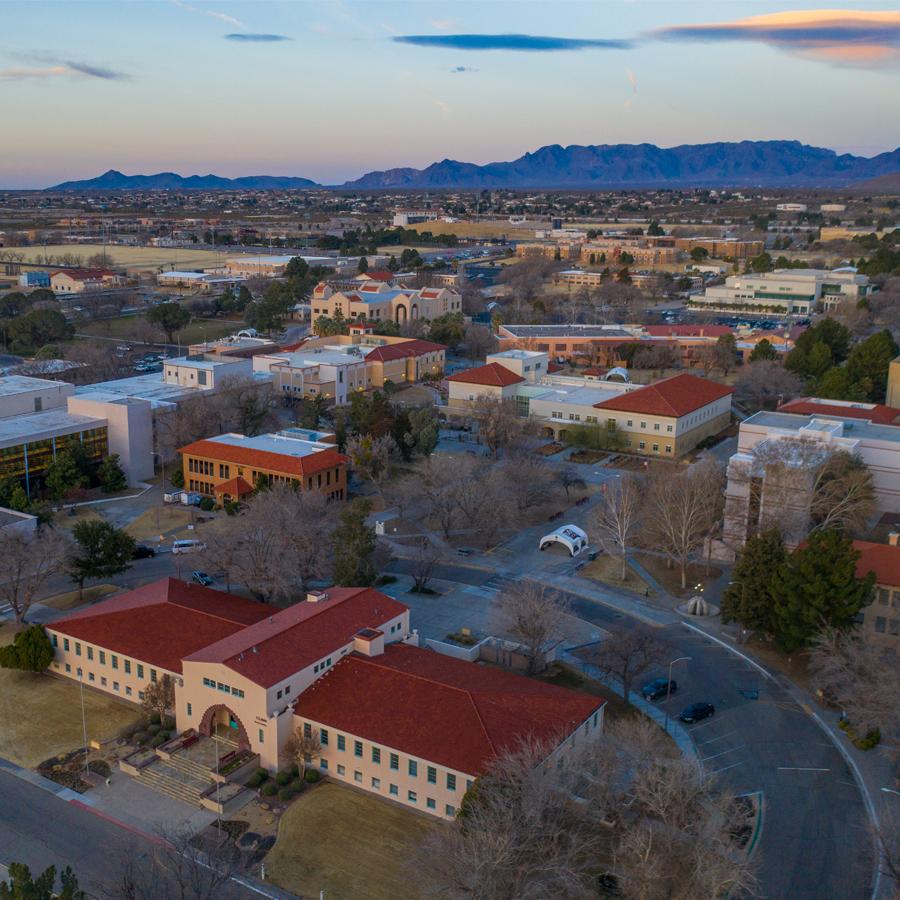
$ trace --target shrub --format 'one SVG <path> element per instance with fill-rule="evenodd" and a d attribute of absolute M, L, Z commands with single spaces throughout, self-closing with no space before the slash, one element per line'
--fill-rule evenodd
<path fill-rule="evenodd" d="M 308 769 L 305 774 L 305 781 L 308 783 L 315 783 L 319 781 L 321 777 L 320 772 L 315 769 Z"/>
<path fill-rule="evenodd" d="M 153 735 L 157 735 L 161 730 L 161 726 L 158 722 L 149 725 L 146 730 L 147 730 L 149 734 Z"/>
<path fill-rule="evenodd" d="M 160 730 L 157 735 L 165 740 L 169 740 L 171 736 L 171 732 L 167 730 Z"/>
<path fill-rule="evenodd" d="M 280 786 L 284 786 L 290 783 L 292 777 L 290 772 L 286 771 L 281 771 L 276 774 L 275 779 L 276 783 Z"/>
<path fill-rule="evenodd" d="M 147 731 L 139 730 L 133 734 L 132 738 L 133 742 L 139 745 L 143 745 L 150 739 L 151 735 Z"/>
<path fill-rule="evenodd" d="M 376 586 L 383 586 L 395 583 L 397 582 L 397 577 L 392 575 L 381 575 L 375 582 Z"/>
<path fill-rule="evenodd" d="M 152 725 L 155 724 L 157 725 L 160 724 L 161 718 L 159 712 L 152 712 L 148 717 L 147 722 Z"/>
<path fill-rule="evenodd" d="M 264 796 L 270 797 L 275 795 L 277 791 L 276 785 L 270 782 L 262 786 L 261 791 Z"/>
<path fill-rule="evenodd" d="M 253 789 L 258 788 L 263 783 L 261 779 L 258 774 L 254 774 L 246 781 L 245 786 Z"/>
<path fill-rule="evenodd" d="M 297 778 L 299 775 L 299 765 L 295 762 L 288 770 L 293 778 Z"/>
<path fill-rule="evenodd" d="M 303 790 L 304 786 L 303 780 L 298 778 L 291 782 L 290 787 L 294 792 L 295 794 L 299 794 Z"/>
<path fill-rule="evenodd" d="M 254 774 L 263 782 L 268 779 L 269 773 L 267 769 L 263 768 L 258 768 Z"/>
<path fill-rule="evenodd" d="M 108 778 L 111 773 L 111 769 L 108 763 L 102 759 L 95 760 L 91 760 L 88 764 L 88 770 L 104 778 Z"/>
<path fill-rule="evenodd" d="M 165 738 L 160 734 L 156 734 L 150 741 L 150 746 L 154 748 L 161 746 L 165 742 Z"/>
<path fill-rule="evenodd" d="M 171 732 L 175 727 L 175 719 L 169 716 L 167 716 L 161 721 L 161 725 L 164 730 Z"/>
<path fill-rule="evenodd" d="M 282 801 L 287 802 L 291 800 L 294 795 L 294 791 L 289 787 L 284 787 L 278 791 L 278 798 Z"/>
<path fill-rule="evenodd" d="M 213 511 L 216 505 L 214 500 L 208 497 L 204 497 L 199 504 L 199 508 L 204 511 Z"/>

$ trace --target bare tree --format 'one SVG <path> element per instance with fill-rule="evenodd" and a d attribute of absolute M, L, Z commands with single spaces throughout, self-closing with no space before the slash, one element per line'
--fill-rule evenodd
<path fill-rule="evenodd" d="M 355 469 L 364 477 L 372 481 L 377 487 L 389 473 L 391 459 L 399 452 L 393 437 L 386 435 L 375 437 L 371 433 L 352 436 L 347 443 L 347 452 Z"/>
<path fill-rule="evenodd" d="M 624 474 L 614 481 L 605 483 L 599 504 L 594 508 L 593 529 L 596 533 L 601 544 L 608 553 L 619 556 L 621 561 L 620 578 L 624 582 L 628 574 L 627 555 L 640 528 L 645 504 L 642 484 L 635 476 Z"/>
<path fill-rule="evenodd" d="M 763 408 L 771 408 L 778 404 L 782 404 L 799 395 L 802 388 L 802 382 L 778 362 L 773 360 L 756 360 L 743 367 L 735 382 L 735 398 L 748 409 L 757 410 Z"/>
<path fill-rule="evenodd" d="M 528 673 L 533 674 L 544 670 L 546 652 L 553 639 L 559 637 L 561 628 L 569 609 L 568 601 L 561 595 L 534 581 L 521 581 L 505 589 L 498 599 L 499 607 L 505 626 L 512 635 L 524 645 L 528 656 Z"/>
<path fill-rule="evenodd" d="M 174 709 L 175 703 L 175 689 L 174 682 L 171 676 L 167 674 L 162 674 L 157 681 L 151 681 L 144 687 L 141 705 L 145 712 L 149 715 L 155 714 L 159 716 L 161 722 L 164 720 L 168 711 Z"/>
<path fill-rule="evenodd" d="M 850 533 L 863 531 L 875 507 L 874 485 L 871 473 L 860 457 L 839 450 L 831 453 L 816 474 L 812 490 L 811 515 L 815 530 L 823 530 L 831 528 L 840 528 Z"/>
<path fill-rule="evenodd" d="M 27 533 L 0 529 L 0 600 L 12 609 L 17 624 L 23 624 L 29 609 L 51 579 L 65 571 L 72 543 L 61 531 L 43 526 L 37 532 Z"/>
<path fill-rule="evenodd" d="M 668 643 L 650 626 L 637 623 L 629 626 L 627 631 L 610 637 L 600 643 L 590 661 L 606 674 L 615 678 L 621 683 L 626 702 L 631 703 L 631 687 L 634 680 L 652 668 L 665 664 L 670 649 Z"/>
<path fill-rule="evenodd" d="M 418 468 L 420 497 L 426 518 L 431 519 L 439 526 L 445 538 L 449 537 L 458 520 L 459 514 L 456 499 L 456 489 L 461 480 L 470 477 L 472 466 L 468 459 L 458 456 L 449 456 L 443 459 L 433 455 L 422 461 Z"/>
<path fill-rule="evenodd" d="M 305 776 L 306 770 L 313 757 L 321 755 L 322 750 L 321 737 L 318 729 L 310 729 L 308 733 L 303 726 L 298 726 L 285 743 L 283 750 L 285 756 L 289 759 L 296 761 L 302 776 Z"/>
<path fill-rule="evenodd" d="M 460 523 L 472 532 L 481 536 L 492 535 L 508 524 L 511 510 L 509 497 L 500 478 L 495 477 L 496 469 L 482 459 L 472 459 L 469 477 L 454 484 L 451 488 Z"/>
<path fill-rule="evenodd" d="M 847 712 L 854 727 L 863 734 L 877 728 L 881 732 L 883 744 L 889 755 L 896 759 L 900 753 L 900 680 L 889 674 L 896 671 L 897 659 L 892 650 L 874 645 L 859 631 L 847 632 L 827 627 L 814 641 L 809 654 L 809 667 L 814 687 L 829 701 L 835 703 Z"/>
<path fill-rule="evenodd" d="M 472 405 L 472 415 L 479 425 L 478 434 L 490 451 L 493 457 L 497 458 L 501 451 L 511 446 L 523 430 L 524 422 L 517 416 L 515 400 L 497 400 L 486 395 L 479 395 Z"/>
<path fill-rule="evenodd" d="M 275 409 L 274 391 L 271 383 L 261 383 L 252 378 L 231 376 L 222 379 L 210 401 L 216 406 L 229 425 L 221 431 L 235 431 L 242 434 L 253 436 L 270 430 L 279 424 Z"/>
<path fill-rule="evenodd" d="M 462 348 L 466 357 L 473 361 L 485 359 L 486 355 L 495 351 L 498 345 L 496 338 L 490 328 L 480 325 L 471 324 L 466 327 Z"/>
<path fill-rule="evenodd" d="M 688 560 L 702 545 L 721 518 L 722 504 L 723 470 L 715 460 L 705 460 L 677 473 L 659 470 L 650 478 L 648 485 L 645 535 L 650 542 L 661 547 L 671 562 L 679 566 L 682 590 L 687 586 L 686 574 Z"/>
<path fill-rule="evenodd" d="M 552 500 L 555 494 L 556 482 L 555 473 L 543 459 L 530 455 L 524 454 L 509 458 L 500 464 L 495 474 L 502 478 L 508 495 L 513 498 L 516 508 L 520 512 L 539 506 Z"/>
<path fill-rule="evenodd" d="M 441 559 L 440 550 L 426 537 L 416 543 L 411 558 L 412 567 L 410 573 L 414 582 L 413 591 L 420 593 L 424 592 L 433 575 L 435 567 Z"/>
<path fill-rule="evenodd" d="M 564 465 L 556 468 L 555 474 L 555 478 L 559 486 L 563 488 L 567 499 L 570 497 L 570 490 L 575 489 L 584 489 L 586 484 L 584 479 L 577 470 L 568 465 Z"/>

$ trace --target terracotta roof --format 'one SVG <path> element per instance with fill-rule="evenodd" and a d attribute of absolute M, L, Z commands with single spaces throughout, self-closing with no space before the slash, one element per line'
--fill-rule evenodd
<path fill-rule="evenodd" d="M 857 577 L 863 578 L 871 571 L 875 573 L 875 580 L 877 584 L 900 588 L 900 547 L 877 543 L 855 540 L 852 545 L 861 553 L 856 568 Z"/>
<path fill-rule="evenodd" d="M 730 327 L 723 325 L 676 325 L 645 325 L 646 332 L 652 336 L 666 336 L 678 338 L 695 337 L 716 337 L 734 333 Z"/>
<path fill-rule="evenodd" d="M 446 351 L 446 346 L 426 340 L 414 339 L 399 343 L 382 345 L 366 355 L 366 361 L 373 360 L 382 362 L 404 358 L 421 356 L 431 352 Z"/>
<path fill-rule="evenodd" d="M 879 404 L 851 405 L 844 405 L 822 401 L 812 398 L 798 398 L 778 407 L 778 411 L 804 415 L 860 419 L 869 420 L 874 423 L 888 425 L 900 425 L 900 409 Z"/>
<path fill-rule="evenodd" d="M 430 289 L 424 288 L 419 291 L 420 297 L 427 299 L 434 299 L 440 296 L 441 289 Z"/>
<path fill-rule="evenodd" d="M 548 362 L 547 367 L 547 373 L 550 374 L 564 370 L 565 366 L 552 362 Z"/>
<path fill-rule="evenodd" d="M 55 270 L 52 275 L 67 275 L 76 280 L 93 280 L 116 275 L 113 271 L 106 269 L 72 268 Z"/>
<path fill-rule="evenodd" d="M 523 382 L 525 379 L 498 363 L 494 362 L 463 371 L 445 378 L 449 382 L 454 382 L 480 385 L 504 387 Z"/>
<path fill-rule="evenodd" d="M 182 673 L 181 660 L 197 650 L 240 631 L 266 617 L 270 610 L 260 604 L 216 590 L 183 582 L 173 578 L 165 578 L 74 613 L 47 626 L 50 630 L 171 672 Z"/>
<path fill-rule="evenodd" d="M 333 447 L 305 456 L 295 456 L 204 439 L 194 442 L 179 449 L 179 453 L 261 469 L 266 469 L 289 475 L 306 476 L 327 469 L 346 464 L 350 459 Z"/>
<path fill-rule="evenodd" d="M 608 409 L 641 414 L 675 417 L 684 416 L 733 393 L 733 388 L 689 374 L 680 374 L 657 383 L 595 404 L 595 408 Z"/>
<path fill-rule="evenodd" d="M 263 687 L 270 687 L 331 654 L 337 654 L 341 647 L 352 641 L 355 634 L 366 627 L 376 629 L 405 612 L 406 606 L 381 592 L 370 588 L 347 588 L 334 587 L 327 589 L 328 599 L 317 603 L 303 602 L 276 612 L 269 609 L 269 616 L 208 646 L 199 647 L 186 658 L 190 661 L 220 663 Z"/>
<path fill-rule="evenodd" d="M 390 282 L 395 278 L 394 274 L 388 270 L 371 270 L 364 273 L 369 279 L 382 282 Z"/>
<path fill-rule="evenodd" d="M 294 706 L 296 715 L 470 775 L 480 775 L 495 756 L 513 748 L 530 737 L 557 744 L 591 716 L 605 702 L 584 693 L 571 691 L 497 668 L 477 665 L 419 648 L 394 643 L 386 646 L 384 653 L 373 658 L 352 653 L 300 695 Z"/>
<path fill-rule="evenodd" d="M 214 486 L 214 493 L 219 494 L 225 494 L 238 497 L 254 492 L 254 487 L 243 478 L 239 476 L 223 482 Z"/>

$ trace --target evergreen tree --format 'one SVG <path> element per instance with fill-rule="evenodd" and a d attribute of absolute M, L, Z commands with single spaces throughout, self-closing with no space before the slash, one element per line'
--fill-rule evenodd
<path fill-rule="evenodd" d="M 16 634 L 12 644 L 0 647 L 0 666 L 10 668 L 33 672 L 42 672 L 46 670 L 53 658 L 54 652 L 50 640 L 41 625 L 34 625 Z"/>
<path fill-rule="evenodd" d="M 118 454 L 111 454 L 101 462 L 97 472 L 98 479 L 104 493 L 112 493 L 124 489 L 127 485 L 126 477 L 120 465 Z"/>
<path fill-rule="evenodd" d="M 357 270 L 358 274 L 365 274 L 368 270 L 368 262 L 366 256 L 361 256 L 358 263 Z"/>
<path fill-rule="evenodd" d="M 88 520 L 77 523 L 72 530 L 77 546 L 69 564 L 70 577 L 79 587 L 79 593 L 83 592 L 84 581 L 90 578 L 110 577 L 125 571 L 130 567 L 136 541 L 124 531 L 103 520 Z"/>
<path fill-rule="evenodd" d="M 900 348 L 889 329 L 885 329 L 874 334 L 854 347 L 849 354 L 846 367 L 850 381 L 858 384 L 863 388 L 867 387 L 864 398 L 872 402 L 884 402 L 889 363 L 900 353 Z"/>
<path fill-rule="evenodd" d="M 754 362 L 758 360 L 774 360 L 778 358 L 778 353 L 767 338 L 762 338 L 756 345 L 749 357 L 749 362 Z"/>
<path fill-rule="evenodd" d="M 51 498 L 57 500 L 63 498 L 71 489 L 79 487 L 85 487 L 89 484 L 89 480 L 79 465 L 76 455 L 69 449 L 57 452 L 55 461 L 48 467 L 45 482 L 47 490 Z"/>
<path fill-rule="evenodd" d="M 775 599 L 774 618 L 776 639 L 785 651 L 792 652 L 803 647 L 825 626 L 845 630 L 852 626 L 858 612 L 872 601 L 874 572 L 859 579 L 856 574 L 856 565 L 860 555 L 850 540 L 837 530 L 812 532 L 804 546 L 796 550 L 778 568 L 772 580 L 772 594 Z"/>
<path fill-rule="evenodd" d="M 56 875 L 55 866 L 50 866 L 36 878 L 33 877 L 28 866 L 22 863 L 12 862 L 8 866 L 9 881 L 0 881 L 0 900 L 86 900 L 86 894 L 79 889 L 77 878 L 68 866 L 60 872 L 61 891 L 55 892 Z"/>
<path fill-rule="evenodd" d="M 746 628 L 767 633 L 775 631 L 774 606 L 772 591 L 773 575 L 785 561 L 787 556 L 780 532 L 776 527 L 749 538 L 733 570 L 733 580 L 722 596 L 721 613 L 724 622 L 736 621 Z"/>
<path fill-rule="evenodd" d="M 333 571 L 335 583 L 340 586 L 355 587 L 372 586 L 377 576 L 372 559 L 376 545 L 376 538 L 374 529 L 367 525 L 365 520 L 372 508 L 371 502 L 367 500 L 357 499 L 340 514 L 340 523 L 333 533 L 334 545 L 334 567 Z"/>

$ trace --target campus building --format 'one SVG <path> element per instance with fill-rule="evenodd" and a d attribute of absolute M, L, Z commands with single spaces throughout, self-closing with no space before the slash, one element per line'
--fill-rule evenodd
<path fill-rule="evenodd" d="M 230 433 L 197 441 L 180 448 L 185 486 L 190 491 L 215 498 L 218 504 L 238 500 L 251 493 L 261 480 L 274 484 L 291 485 L 301 490 L 320 490 L 331 500 L 345 500 L 347 483 L 346 470 L 348 458 L 339 452 L 333 443 L 309 439 L 310 433 L 302 429 L 288 429 L 274 433 L 252 436 Z"/>
<path fill-rule="evenodd" d="M 867 641 L 875 646 L 891 650 L 900 656 L 900 545 L 900 533 L 889 534 L 889 542 L 885 544 L 856 540 L 852 544 L 860 554 L 856 567 L 857 577 L 863 578 L 870 572 L 875 573 L 874 601 L 861 612 L 862 623 L 862 633 Z"/>
<path fill-rule="evenodd" d="M 121 286 L 126 283 L 126 278 L 110 270 L 101 269 L 69 268 L 64 270 L 55 271 L 50 276 L 50 287 L 55 293 L 66 294 L 76 294 L 88 291 Z"/>
<path fill-rule="evenodd" d="M 308 594 L 306 600 L 281 611 L 215 590 L 164 579 L 75 612 L 46 628 L 55 651 L 50 670 L 137 704 L 149 684 L 167 674 L 174 679 L 176 729 L 183 735 L 226 734 L 249 761 L 273 771 L 290 762 L 283 749 L 295 731 L 317 736 L 322 749 L 310 761 L 322 774 L 425 813 L 448 819 L 456 815 L 466 791 L 496 756 L 530 739 L 543 742 L 551 760 L 602 733 L 604 702 L 590 695 L 564 689 L 496 668 L 481 666 L 420 648 L 405 605 L 372 588 L 333 588 Z"/>
<path fill-rule="evenodd" d="M 407 321 L 419 319 L 432 320 L 442 315 L 462 312 L 462 299 L 459 293 L 444 287 L 425 287 L 417 289 L 401 288 L 382 281 L 361 282 L 354 290 L 335 290 L 326 282 L 319 283 L 313 290 L 311 301 L 311 314 L 313 323 L 320 317 L 334 318 L 339 311 L 345 320 L 390 321 L 401 324 Z"/>

